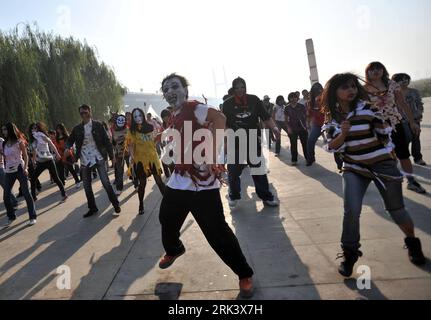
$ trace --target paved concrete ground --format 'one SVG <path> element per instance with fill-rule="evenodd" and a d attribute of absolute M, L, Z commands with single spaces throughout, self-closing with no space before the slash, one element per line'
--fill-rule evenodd
<path fill-rule="evenodd" d="M 95 184 L 95 192 L 100 211 L 100 216 L 84 220 L 82 216 L 87 208 L 83 190 L 75 191 L 70 180 L 66 183 L 70 198 L 65 204 L 59 204 L 60 195 L 56 187 L 50 185 L 45 174 L 43 181 L 43 191 L 37 203 L 38 224 L 30 228 L 25 225 L 27 218 L 25 203 L 21 202 L 18 220 L 11 228 L 0 231 L 0 299 L 234 299 L 238 296 L 238 282 L 231 270 L 226 267 L 209 246 L 191 215 L 186 221 L 181 235 L 188 251 L 168 270 L 160 270 L 156 264 L 164 252 L 161 244 L 158 212 L 161 196 L 152 179 L 149 183 L 145 202 L 146 212 L 145 216 L 137 216 L 138 204 L 137 196 L 130 184 L 120 198 L 123 211 L 116 219 L 98 180 Z M 243 199 L 238 208 L 230 213 L 226 198 L 227 187 L 222 189 L 226 219 L 235 231 L 247 258 L 255 271 L 256 299 L 431 299 L 431 261 L 423 269 L 412 265 L 408 260 L 401 232 L 385 213 L 376 188 L 373 184 L 366 195 L 361 223 L 363 257 L 357 264 L 370 266 L 372 279 L 371 290 L 358 290 L 355 280 L 344 280 L 337 272 L 336 255 L 339 251 L 342 217 L 341 178 L 330 155 L 317 147 L 318 165 L 307 168 L 302 158 L 297 168 L 289 166 L 290 155 L 284 136 L 282 156 L 278 159 L 271 156 L 269 180 L 281 203 L 279 208 L 265 208 L 257 198 L 246 171 L 243 180 Z M 431 258 L 431 195 L 420 195 L 407 190 L 404 184 L 406 204 L 417 226 L 417 234 L 421 238 L 426 256 Z M 425 159 L 431 162 L 431 99 L 427 99 L 426 112 L 422 137 Z M 56 287 L 60 278 L 57 268 L 64 265 L 71 268 L 71 290 L 61 290 Z M 415 167 L 416 173 L 425 178 L 420 181 L 431 192 L 431 167 L 423 168 Z M 0 224 L 6 222 L 3 203 L 0 205 Z"/>

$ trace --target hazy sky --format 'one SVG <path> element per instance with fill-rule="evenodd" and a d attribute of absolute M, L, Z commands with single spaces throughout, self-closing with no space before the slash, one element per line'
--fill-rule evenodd
<path fill-rule="evenodd" d="M 4 31 L 14 27 L 20 22 L 37 22 L 41 30 L 70 35 L 87 42 L 98 49 L 99 58 L 112 67 L 121 83 L 133 91 L 157 92 L 162 78 L 173 71 L 186 76 L 191 83 L 190 93 L 197 95 L 214 96 L 217 82 L 217 95 L 222 97 L 234 78 L 240 76 L 247 80 L 248 92 L 262 96 L 267 93 L 275 100 L 276 95 L 286 95 L 290 92 L 310 87 L 308 64 L 305 46 L 305 39 L 313 38 L 315 47 L 320 78 L 322 84 L 337 72 L 352 71 L 362 75 L 367 64 L 375 60 L 383 62 L 391 73 L 408 72 L 414 80 L 431 76 L 431 0 L 269 0 L 260 1 L 248 0 L 89 0 L 38 0 L 0 0 L 0 29 Z"/>

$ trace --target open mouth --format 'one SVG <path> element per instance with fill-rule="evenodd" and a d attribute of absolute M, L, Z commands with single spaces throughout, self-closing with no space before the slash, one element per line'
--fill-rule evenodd
<path fill-rule="evenodd" d="M 168 103 L 172 105 L 175 105 L 177 101 L 177 96 L 175 95 L 171 95 L 173 96 L 169 96 L 167 99 Z"/>

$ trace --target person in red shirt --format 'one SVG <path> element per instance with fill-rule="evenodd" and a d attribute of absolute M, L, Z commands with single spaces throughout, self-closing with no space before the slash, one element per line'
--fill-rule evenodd
<path fill-rule="evenodd" d="M 310 99 L 307 103 L 307 115 L 309 131 L 309 136 L 307 146 L 308 155 L 307 166 L 311 166 L 315 161 L 315 146 L 318 139 L 321 134 L 321 129 L 324 123 L 324 114 L 321 109 L 321 105 L 320 100 L 323 89 L 322 85 L 319 83 L 315 83 L 312 87 L 310 93 Z"/>
<path fill-rule="evenodd" d="M 60 180 L 65 185 L 66 178 L 65 177 L 65 169 L 67 169 L 72 175 L 75 181 L 75 186 L 78 190 L 81 185 L 81 181 L 73 165 L 75 161 L 72 150 L 70 149 L 66 149 L 65 144 L 69 136 L 69 134 L 64 124 L 60 123 L 56 125 L 55 136 L 53 142 L 57 149 L 61 157 L 56 163 Z"/>

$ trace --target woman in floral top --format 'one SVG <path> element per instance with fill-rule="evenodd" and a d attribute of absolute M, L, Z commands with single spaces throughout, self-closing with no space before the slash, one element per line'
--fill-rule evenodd
<path fill-rule="evenodd" d="M 400 87 L 395 81 L 390 80 L 388 71 L 382 63 L 378 62 L 372 62 L 367 67 L 365 71 L 367 84 L 365 86 L 370 98 L 372 104 L 378 107 L 380 116 L 391 126 L 393 130 L 391 138 L 395 146 L 395 153 L 400 162 L 401 166 L 407 177 L 408 181 L 408 189 L 420 193 L 426 193 L 426 190 L 413 178 L 413 167 L 410 158 L 409 145 L 402 120 L 403 120 L 400 110 L 406 114 L 409 123 L 410 129 L 414 135 L 420 134 L 420 128 L 415 122 L 411 111 L 406 103 Z"/>

